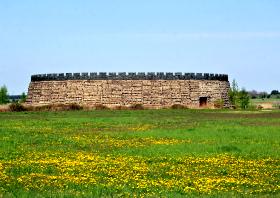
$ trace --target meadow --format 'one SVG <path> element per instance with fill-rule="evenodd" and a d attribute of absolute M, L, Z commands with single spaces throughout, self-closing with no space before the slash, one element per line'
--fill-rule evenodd
<path fill-rule="evenodd" d="M 263 99 L 252 99 L 250 100 L 250 104 L 257 107 L 260 106 L 261 106 L 265 109 L 280 109 L 280 99 L 278 98 L 265 98 Z"/>
<path fill-rule="evenodd" d="M 81 111 L 45 112 L 4 112 L 0 114 L 0 197 L 71 197 L 75 196 L 84 197 L 160 197 L 194 197 L 198 196 L 207 197 L 245 197 L 249 196 L 266 197 L 280 197 L 280 111 L 253 111 L 209 110 L 163 109 L 161 110 L 103 110 Z"/>

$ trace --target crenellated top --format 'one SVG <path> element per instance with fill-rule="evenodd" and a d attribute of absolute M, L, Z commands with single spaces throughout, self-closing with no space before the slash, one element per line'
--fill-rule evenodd
<path fill-rule="evenodd" d="M 125 72 L 121 72 L 117 73 L 113 72 L 105 73 L 107 72 L 100 72 L 98 73 L 94 72 L 92 73 L 75 73 L 43 74 L 37 74 L 31 76 L 31 81 L 52 81 L 75 80 L 211 80 L 228 81 L 228 75 L 224 74 L 201 73 L 188 73 L 177 72 L 175 73 L 169 72 L 163 73 L 165 72 L 147 72 L 149 73 L 141 72 L 136 73 L 132 72 L 127 73 Z"/>

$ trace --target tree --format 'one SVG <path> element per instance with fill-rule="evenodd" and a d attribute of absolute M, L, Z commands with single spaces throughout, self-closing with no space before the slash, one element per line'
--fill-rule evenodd
<path fill-rule="evenodd" d="M 237 106 L 238 92 L 238 86 L 236 80 L 234 79 L 232 83 L 231 87 L 229 91 L 229 98 L 231 105 L 233 105 L 235 107 Z"/>
<path fill-rule="evenodd" d="M 271 93 L 271 95 L 276 95 L 280 94 L 280 92 L 277 90 L 272 90 Z"/>
<path fill-rule="evenodd" d="M 229 92 L 229 98 L 231 105 L 235 108 L 240 108 L 244 109 L 248 108 L 250 100 L 249 94 L 248 93 L 244 88 L 240 91 L 237 84 L 236 80 L 233 80 L 232 85 Z"/>
<path fill-rule="evenodd" d="M 4 84 L 0 89 L 0 104 L 5 104 L 9 102 L 8 97 L 8 91 L 6 86 Z"/>
<path fill-rule="evenodd" d="M 260 92 L 259 95 L 261 99 L 267 98 L 268 97 L 268 93 L 264 91 L 262 92 Z"/>
<path fill-rule="evenodd" d="M 249 106 L 250 98 L 247 91 L 243 88 L 240 92 L 239 90 L 238 97 L 238 102 L 240 106 L 241 109 L 247 109 Z"/>
<path fill-rule="evenodd" d="M 26 101 L 27 97 L 24 91 L 21 95 L 20 102 L 24 102 L 23 103 Z"/>

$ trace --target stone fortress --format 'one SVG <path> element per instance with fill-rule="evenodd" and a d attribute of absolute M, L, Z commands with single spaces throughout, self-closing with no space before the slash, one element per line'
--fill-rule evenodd
<path fill-rule="evenodd" d="M 32 75 L 28 91 L 27 103 L 33 105 L 66 104 L 76 103 L 76 104 L 89 106 L 104 105 L 113 108 L 119 106 L 127 106 L 135 104 L 141 104 L 145 107 L 150 108 L 158 108 L 169 107 L 177 104 L 192 108 L 213 107 L 215 102 L 219 101 L 223 101 L 224 107 L 229 107 L 229 102 L 228 93 L 230 86 L 228 79 L 228 75 L 222 74 L 196 73 L 168 73 L 160 72 L 156 73 L 152 72 L 146 73 L 107 73 L 102 72 L 98 73 L 74 73 L 46 74 Z"/>

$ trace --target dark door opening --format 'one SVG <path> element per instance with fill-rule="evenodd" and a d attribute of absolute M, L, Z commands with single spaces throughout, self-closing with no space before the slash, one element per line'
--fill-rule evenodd
<path fill-rule="evenodd" d="M 204 107 L 207 106 L 207 97 L 200 97 L 199 100 L 199 105 L 200 107 Z"/>

